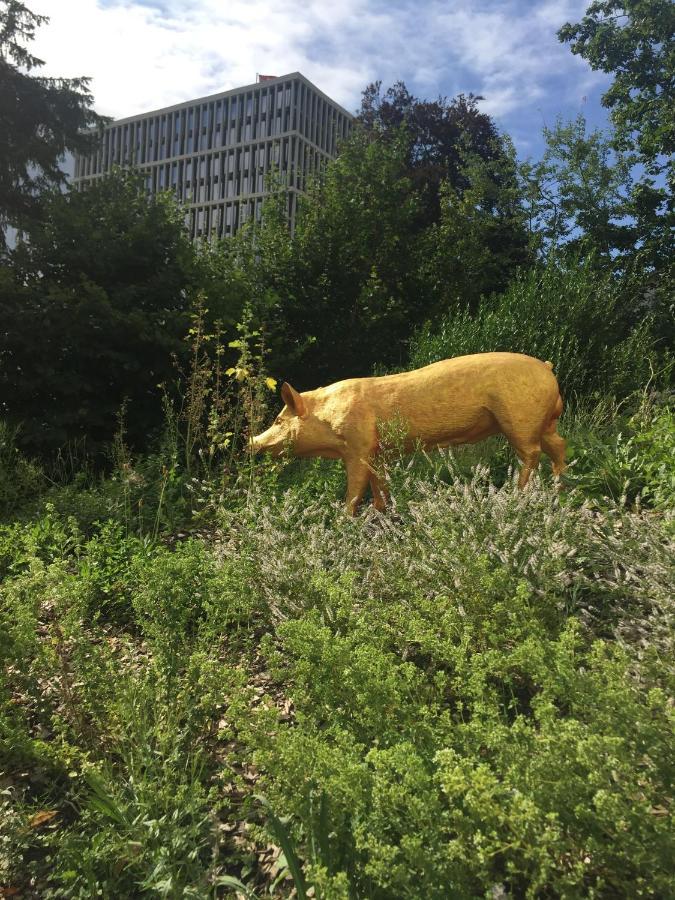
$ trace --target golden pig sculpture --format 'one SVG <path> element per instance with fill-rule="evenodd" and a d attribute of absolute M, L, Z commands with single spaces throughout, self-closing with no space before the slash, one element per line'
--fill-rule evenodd
<path fill-rule="evenodd" d="M 372 463 L 380 450 L 378 423 L 401 420 L 406 430 L 404 443 L 408 450 L 419 444 L 426 448 L 477 442 L 497 433 L 504 434 L 522 461 L 519 484 L 522 489 L 538 464 L 542 449 L 551 459 L 555 477 L 565 470 L 565 441 L 556 431 L 563 404 L 551 364 L 522 354 L 493 352 L 447 359 L 410 372 L 377 377 L 352 378 L 300 394 L 284 382 L 281 393 L 285 406 L 272 425 L 265 431 L 251 439 L 251 450 L 281 454 L 287 446 L 297 456 L 342 459 L 347 471 L 347 510 L 353 515 L 370 483 L 375 508 L 384 509 L 387 492 Z"/>

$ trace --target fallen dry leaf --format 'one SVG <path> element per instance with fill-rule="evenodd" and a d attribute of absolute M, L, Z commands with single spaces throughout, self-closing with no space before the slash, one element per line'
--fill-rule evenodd
<path fill-rule="evenodd" d="M 28 821 L 29 826 L 33 828 L 38 828 L 52 821 L 58 814 L 58 810 L 43 810 L 34 814 Z"/>

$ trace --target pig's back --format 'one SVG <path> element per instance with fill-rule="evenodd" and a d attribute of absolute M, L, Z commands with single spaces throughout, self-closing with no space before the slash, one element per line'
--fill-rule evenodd
<path fill-rule="evenodd" d="M 484 399 L 487 394 L 498 396 L 516 386 L 520 387 L 535 382 L 558 388 L 549 364 L 527 355 L 507 352 L 488 352 L 462 356 L 438 361 L 413 371 L 363 380 L 379 382 L 384 390 L 414 389 L 418 386 L 425 389 L 436 388 L 443 390 L 465 390 L 470 395 Z"/>
<path fill-rule="evenodd" d="M 376 416 L 383 419 L 399 414 L 409 423 L 411 434 L 432 442 L 501 430 L 505 427 L 519 427 L 521 420 L 546 420 L 552 413 L 559 395 L 558 385 L 549 364 L 522 354 L 496 352 L 470 355 L 440 361 L 410 372 L 364 380 L 363 390 L 369 395 Z"/>

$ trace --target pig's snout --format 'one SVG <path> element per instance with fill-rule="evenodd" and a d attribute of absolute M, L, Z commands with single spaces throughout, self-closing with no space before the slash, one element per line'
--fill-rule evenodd
<path fill-rule="evenodd" d="M 251 453 L 267 452 L 277 456 L 283 451 L 283 435 L 278 434 L 278 429 L 272 427 L 261 433 L 250 438 L 249 445 Z"/>
<path fill-rule="evenodd" d="M 248 438 L 247 446 L 250 453 L 257 453 L 264 449 L 261 444 L 260 439 L 261 435 L 253 435 Z"/>

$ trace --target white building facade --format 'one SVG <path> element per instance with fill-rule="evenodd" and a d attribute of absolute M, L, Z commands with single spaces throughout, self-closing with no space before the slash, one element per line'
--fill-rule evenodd
<path fill-rule="evenodd" d="M 277 172 L 289 191 L 289 220 L 294 227 L 298 194 L 304 190 L 308 177 L 319 171 L 324 163 L 337 155 L 339 143 L 348 135 L 353 117 L 298 72 L 279 77 L 262 77 L 255 84 L 112 122 L 104 129 L 101 142 L 95 152 L 75 159 L 74 185 L 84 188 L 117 166 L 137 168 L 145 174 L 148 192 L 171 190 L 186 208 L 186 223 L 192 238 L 225 237 L 234 234 L 243 223 L 260 213 L 269 173 Z"/>

